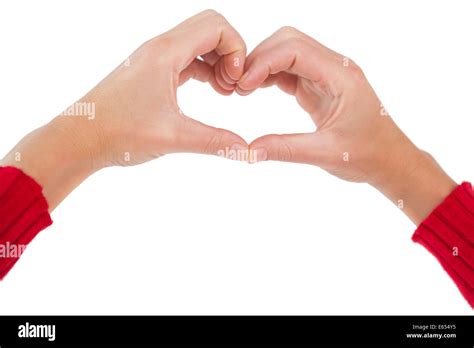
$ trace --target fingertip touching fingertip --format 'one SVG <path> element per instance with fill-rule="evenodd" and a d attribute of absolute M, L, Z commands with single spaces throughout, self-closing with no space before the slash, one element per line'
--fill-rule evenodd
<path fill-rule="evenodd" d="M 266 149 L 262 147 L 258 147 L 260 148 L 250 149 L 249 150 L 249 158 L 248 162 L 251 163 L 255 163 L 265 161 L 267 160 L 268 156 Z"/>
<path fill-rule="evenodd" d="M 243 96 L 245 96 L 251 93 L 251 91 L 247 91 L 242 89 L 237 85 L 235 89 L 235 91 L 238 95 Z"/>
<path fill-rule="evenodd" d="M 253 77 L 254 79 L 254 74 L 249 70 L 243 74 L 243 75 L 237 83 L 237 85 L 241 90 L 251 92 L 255 90 L 258 85 L 257 81 L 252 81 Z"/>
<path fill-rule="evenodd" d="M 226 146 L 224 149 L 220 149 L 217 151 L 217 155 L 231 160 L 248 162 L 248 146 L 247 144 L 237 143 L 233 143 L 230 147 Z"/>

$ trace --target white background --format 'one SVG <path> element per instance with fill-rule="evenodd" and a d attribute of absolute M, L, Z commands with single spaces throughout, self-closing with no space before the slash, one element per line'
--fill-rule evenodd
<path fill-rule="evenodd" d="M 53 212 L 54 225 L 38 235 L 19 262 L 0 285 L 0 314 L 473 314 L 469 306 L 433 256 L 409 239 L 416 227 L 382 195 L 367 185 L 344 182 L 313 166 L 276 163 L 250 165 L 214 157 L 184 154 L 170 155 L 139 167 L 107 169 L 89 178 Z M 241 33 L 250 50 L 283 25 L 293 25 L 331 48 L 355 60 L 361 66 L 389 112 L 418 146 L 430 152 L 456 181 L 474 180 L 474 167 L 472 158 L 474 115 L 472 100 L 474 74 L 473 3 L 468 1 L 176 1 L 1 1 L 0 5 L 0 154 L 5 154 L 24 134 L 45 123 L 89 90 L 143 42 L 205 8 L 215 8 Z M 179 102 L 185 113 L 207 123 L 235 131 L 249 141 L 262 134 L 313 131 L 312 122 L 292 98 L 275 89 L 260 90 L 248 97 L 216 95 L 209 86 L 191 81 L 179 90 Z"/>

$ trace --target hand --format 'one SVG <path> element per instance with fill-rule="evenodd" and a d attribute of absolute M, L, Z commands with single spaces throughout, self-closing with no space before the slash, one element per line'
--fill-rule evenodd
<path fill-rule="evenodd" d="M 176 92 L 178 87 L 191 78 L 210 83 L 217 92 L 225 95 L 232 94 L 236 83 L 242 75 L 246 54 L 246 47 L 241 37 L 220 14 L 209 9 L 189 19 L 171 30 L 145 43 L 122 64 L 80 101 L 95 103 L 97 116 L 94 120 L 82 120 L 88 126 L 92 125 L 97 135 L 93 144 L 96 148 L 91 150 L 96 167 L 100 168 L 105 166 L 138 164 L 168 153 L 185 152 L 216 154 L 220 149 L 235 147 L 247 149 L 247 143 L 239 136 L 229 131 L 208 126 L 182 114 L 177 104 Z"/>
<path fill-rule="evenodd" d="M 90 174 L 106 166 L 138 164 L 169 153 L 186 152 L 217 154 L 226 148 L 247 152 L 248 145 L 241 137 L 229 131 L 208 126 L 182 114 L 177 104 L 176 89 L 183 83 L 191 78 L 210 83 L 217 92 L 227 95 L 232 93 L 243 72 L 247 48 L 241 37 L 221 15 L 209 9 L 187 20 L 171 30 L 145 43 L 90 92 L 47 125 L 29 134 L 3 159 L 2 165 L 12 165 L 24 170 L 42 185 L 44 194 L 52 211 L 62 199 Z M 21 161 L 16 160 L 20 153 Z"/>
<path fill-rule="evenodd" d="M 430 156 L 416 148 L 397 126 L 387 113 L 359 67 L 351 60 L 329 49 L 310 37 L 291 27 L 284 27 L 256 47 L 246 60 L 245 73 L 238 83 L 237 93 L 245 96 L 258 88 L 276 85 L 284 91 L 294 96 L 302 108 L 309 113 L 317 128 L 315 132 L 304 134 L 268 135 L 255 139 L 250 145 L 250 151 L 256 154 L 256 161 L 273 160 L 304 163 L 316 165 L 343 179 L 356 182 L 367 182 L 380 190 L 396 203 L 403 206 L 405 212 L 417 225 L 455 187 L 455 183 L 441 170 Z"/>

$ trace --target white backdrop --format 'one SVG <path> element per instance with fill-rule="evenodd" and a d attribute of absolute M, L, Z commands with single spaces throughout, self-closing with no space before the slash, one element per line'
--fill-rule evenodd
<path fill-rule="evenodd" d="M 472 314 L 471 309 L 433 256 L 409 239 L 416 227 L 383 196 L 367 185 L 344 182 L 313 166 L 276 163 L 250 165 L 215 157 L 184 154 L 166 156 L 153 162 L 132 168 L 110 168 L 90 177 L 53 212 L 54 226 L 40 233 L 5 280 L 0 283 L 0 314 Z M 473 3 L 444 1 L 162 1 L 6 1 L 0 1 L 0 152 L 2 156 L 26 133 L 51 119 L 90 89 L 143 42 L 203 9 L 213 8 L 221 12 L 246 40 L 249 50 L 283 25 L 293 25 L 331 48 L 355 60 L 360 65 L 389 112 L 418 146 L 430 152 L 456 181 L 474 180 L 474 166 L 472 160 L 474 115 L 472 100 L 474 72 Z M 231 129 L 249 141 L 262 134 L 312 131 L 312 122 L 292 98 L 276 88 L 261 90 L 248 97 L 216 95 L 208 85 L 191 81 L 179 90 L 179 102 L 185 113 L 210 124 Z"/>

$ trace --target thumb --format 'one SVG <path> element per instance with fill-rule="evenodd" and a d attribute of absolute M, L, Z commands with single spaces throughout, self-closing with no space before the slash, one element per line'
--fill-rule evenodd
<path fill-rule="evenodd" d="M 247 161 L 248 155 L 248 145 L 245 140 L 233 132 L 223 129 L 210 126 L 183 115 L 180 130 L 179 140 L 177 146 L 177 152 L 186 152 L 216 155 L 236 160 Z"/>
<path fill-rule="evenodd" d="M 249 154 L 250 162 L 256 162 L 270 160 L 310 164 L 315 165 L 319 165 L 327 153 L 324 138 L 316 133 L 300 133 L 302 134 L 265 135 L 254 140 L 249 146 Z"/>

